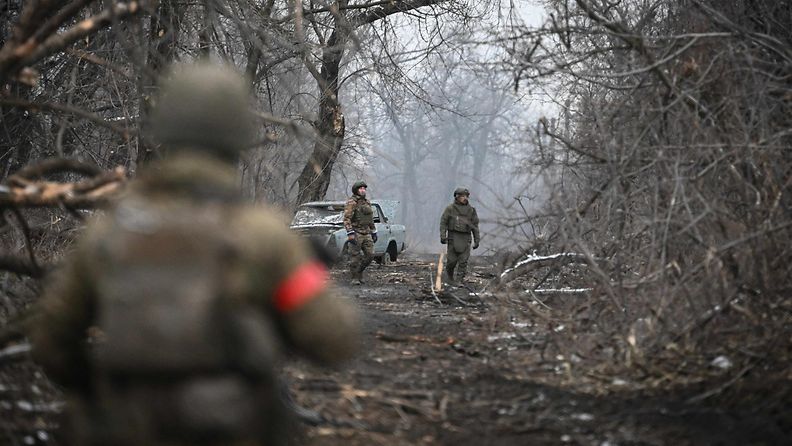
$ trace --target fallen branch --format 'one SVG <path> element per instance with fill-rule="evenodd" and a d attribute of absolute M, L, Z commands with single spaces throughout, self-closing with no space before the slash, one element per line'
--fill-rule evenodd
<path fill-rule="evenodd" d="M 452 338 L 433 338 L 417 335 L 398 335 L 381 332 L 378 332 L 374 335 L 379 339 L 386 342 L 407 342 L 405 343 L 417 342 L 433 344 L 450 344 L 456 341 Z"/>
<path fill-rule="evenodd" d="M 724 391 L 737 382 L 748 372 L 753 368 L 754 368 L 756 364 L 749 364 L 741 370 L 732 378 L 726 382 L 715 388 L 693 397 L 689 398 L 686 402 L 688 404 L 694 404 L 702 401 L 723 392 Z"/>
<path fill-rule="evenodd" d="M 77 183 L 61 183 L 45 181 L 31 181 L 20 175 L 14 175 L 9 178 L 9 184 L 0 186 L 0 208 L 7 207 L 51 207 L 66 206 L 73 209 L 90 209 L 103 206 L 114 197 L 122 188 L 126 181 L 126 174 L 124 168 L 120 166 L 109 172 L 103 172 L 92 178 Z M 37 172 L 41 170 L 35 166 L 24 169 L 28 172 Z"/>
<path fill-rule="evenodd" d="M 716 317 L 728 309 L 732 307 L 732 305 L 738 302 L 740 298 L 739 296 L 729 300 L 724 304 L 719 304 L 709 309 L 697 318 L 691 321 L 675 335 L 674 342 L 676 342 L 683 337 L 687 335 L 694 330 L 704 326 Z"/>
<path fill-rule="evenodd" d="M 44 276 L 48 268 L 37 265 L 31 264 L 28 259 L 17 256 L 0 254 L 0 270 L 6 271 L 35 278 L 40 278 Z"/>
<path fill-rule="evenodd" d="M 505 284 L 530 271 L 543 267 L 575 263 L 582 264 L 589 264 L 591 260 L 587 255 L 579 253 L 561 253 L 544 256 L 539 256 L 534 253 L 528 255 L 513 266 L 506 269 L 498 276 L 493 281 L 499 284 Z"/>
<path fill-rule="evenodd" d="M 23 400 L 19 400 L 15 405 L 17 409 L 30 413 L 49 414 L 57 414 L 62 412 L 65 402 L 59 401 L 40 403 L 33 403 Z"/>
<path fill-rule="evenodd" d="M 458 303 L 463 306 L 468 307 L 473 307 L 477 305 L 475 305 L 470 303 L 456 296 L 452 290 L 446 290 L 440 292 L 440 296 L 449 297 L 453 299 Z"/>
<path fill-rule="evenodd" d="M 548 322 L 552 322 L 555 320 L 549 315 L 532 305 L 528 305 L 523 308 L 528 310 L 537 316 Z M 534 295 L 530 293 L 530 296 L 535 302 L 540 303 L 544 307 L 549 309 L 550 308 L 541 301 Z"/>
<path fill-rule="evenodd" d="M 0 350 L 0 364 L 6 363 L 17 362 L 22 361 L 28 359 L 30 351 L 32 350 L 30 344 L 26 343 L 21 344 L 13 345 Z"/>
<path fill-rule="evenodd" d="M 562 288 L 558 289 L 542 289 L 526 290 L 526 292 L 530 292 L 536 294 L 581 294 L 591 292 L 594 288 L 579 288 L 575 289 L 569 288 Z"/>
<path fill-rule="evenodd" d="M 127 181 L 125 169 L 120 166 L 111 171 L 102 171 L 98 167 L 70 159 L 47 159 L 26 167 L 8 177 L 5 184 L 0 184 L 0 212 L 10 209 L 14 213 L 24 237 L 27 258 L 12 254 L 0 253 L 0 270 L 2 270 L 37 278 L 42 278 L 51 267 L 44 265 L 40 265 L 36 259 L 32 246 L 30 229 L 19 210 L 20 208 L 43 207 L 65 208 L 79 218 L 76 209 L 91 209 L 103 206 L 116 197 Z M 82 181 L 66 183 L 39 180 L 39 178 L 52 174 L 70 172 L 90 177 Z"/>

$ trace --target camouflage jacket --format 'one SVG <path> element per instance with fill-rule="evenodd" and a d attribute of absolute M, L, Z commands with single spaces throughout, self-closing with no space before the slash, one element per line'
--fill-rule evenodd
<path fill-rule="evenodd" d="M 376 227 L 373 220 L 374 214 L 374 209 L 369 200 L 364 197 L 357 195 L 353 195 L 347 200 L 344 211 L 344 226 L 348 234 L 356 233 L 363 234 L 368 234 L 376 232 Z"/>
<path fill-rule="evenodd" d="M 463 205 L 455 202 L 448 205 L 445 209 L 440 219 L 440 236 L 442 240 L 453 236 L 449 233 L 461 233 L 468 237 L 472 232 L 474 243 L 480 241 L 479 224 L 479 219 L 475 208 L 468 204 Z"/>
<path fill-rule="evenodd" d="M 239 193 L 235 169 L 208 156 L 182 155 L 151 166 L 134 181 L 116 205 L 90 223 L 59 271 L 55 273 L 46 287 L 30 332 L 34 358 L 56 382 L 78 392 L 89 392 L 96 365 L 95 344 L 102 343 L 85 333 L 103 333 L 97 310 L 102 304 L 108 278 L 115 277 L 114 286 L 130 288 L 149 286 L 127 272 L 129 265 L 141 265 L 152 270 L 160 268 L 164 279 L 169 274 L 178 275 L 192 252 L 201 253 L 207 244 L 205 238 L 191 238 L 189 224 L 185 225 L 184 236 L 177 235 L 154 240 L 157 225 L 174 219 L 188 222 L 215 210 L 219 220 L 214 230 L 234 251 L 233 261 L 224 262 L 222 299 L 273 320 L 278 344 L 321 362 L 337 362 L 350 356 L 356 348 L 358 327 L 357 312 L 346 300 L 338 298 L 335 289 L 326 284 L 327 272 L 315 259 L 305 241 L 290 232 L 284 222 L 271 211 L 244 203 Z M 131 231 L 145 243 L 145 248 L 124 248 L 124 261 L 120 262 L 112 255 L 121 231 Z M 189 252 L 174 252 L 173 245 Z"/>

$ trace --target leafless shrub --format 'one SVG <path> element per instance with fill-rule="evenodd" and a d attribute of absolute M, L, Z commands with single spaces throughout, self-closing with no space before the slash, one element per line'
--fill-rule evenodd
<path fill-rule="evenodd" d="M 519 86 L 549 83 L 565 98 L 556 118 L 540 120 L 536 127 L 540 149 L 531 161 L 557 179 L 553 199 L 545 212 L 553 219 L 552 242 L 555 250 L 570 250 L 612 260 L 608 267 L 592 265 L 587 275 L 596 286 L 593 298 L 607 303 L 608 324 L 597 324 L 603 339 L 612 339 L 624 358 L 659 373 L 681 373 L 695 363 L 701 370 L 715 355 L 730 354 L 744 363 L 775 362 L 770 356 L 789 350 L 789 303 L 792 221 L 790 186 L 792 127 L 792 51 L 792 16 L 787 5 L 770 1 L 755 2 L 690 0 L 681 2 L 549 0 L 550 21 L 538 29 L 521 29 L 510 43 Z"/>

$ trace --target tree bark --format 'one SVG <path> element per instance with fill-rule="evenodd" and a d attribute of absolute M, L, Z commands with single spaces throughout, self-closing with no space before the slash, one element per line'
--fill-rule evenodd
<path fill-rule="evenodd" d="M 323 51 L 320 76 L 317 80 L 321 92 L 319 104 L 319 116 L 315 126 L 318 136 L 311 154 L 298 179 L 299 190 L 297 204 L 323 199 L 329 186 L 333 166 L 341 150 L 345 131 L 345 119 L 338 99 L 339 89 L 339 71 L 347 39 L 347 32 L 336 17 L 336 27 Z"/>
<path fill-rule="evenodd" d="M 318 136 L 312 152 L 298 179 L 299 190 L 296 204 L 323 199 L 329 186 L 333 167 L 341 151 L 345 132 L 344 117 L 338 96 L 340 63 L 351 33 L 358 27 L 378 21 L 394 14 L 408 12 L 422 7 L 439 3 L 444 0 L 395 0 L 383 6 L 371 7 L 356 15 L 347 14 L 347 0 L 340 0 L 333 4 L 334 27 L 331 36 L 323 50 L 321 72 L 317 74 L 312 72 L 316 78 L 320 88 L 319 116 L 315 126 Z"/>

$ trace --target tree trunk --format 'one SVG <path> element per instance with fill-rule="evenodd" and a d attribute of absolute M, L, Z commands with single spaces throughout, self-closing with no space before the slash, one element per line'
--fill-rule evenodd
<path fill-rule="evenodd" d="M 494 132 L 493 131 L 495 117 L 493 114 L 486 122 L 481 125 L 476 133 L 472 150 L 473 162 L 472 179 L 477 182 L 482 182 L 482 173 L 486 164 L 487 156 L 490 150 L 489 140 Z"/>
<path fill-rule="evenodd" d="M 315 126 L 318 136 L 312 152 L 298 179 L 299 190 L 297 204 L 323 199 L 329 186 L 333 166 L 341 150 L 345 131 L 345 121 L 338 98 L 339 88 L 339 70 L 346 43 L 346 32 L 341 25 L 336 27 L 323 51 L 321 72 L 318 82 L 321 93 L 319 104 L 319 116 Z"/>
<path fill-rule="evenodd" d="M 334 29 L 323 51 L 321 72 L 314 75 L 320 87 L 319 116 L 315 126 L 318 136 L 312 152 L 298 179 L 299 189 L 297 203 L 323 199 L 330 183 L 333 165 L 341 151 L 345 130 L 344 118 L 338 98 L 339 86 L 339 67 L 351 32 L 358 27 L 376 22 L 394 14 L 403 13 L 437 3 L 441 0 L 394 0 L 384 4 L 375 3 L 358 14 L 347 14 L 348 0 L 337 0 L 330 6 L 334 19 Z"/>

